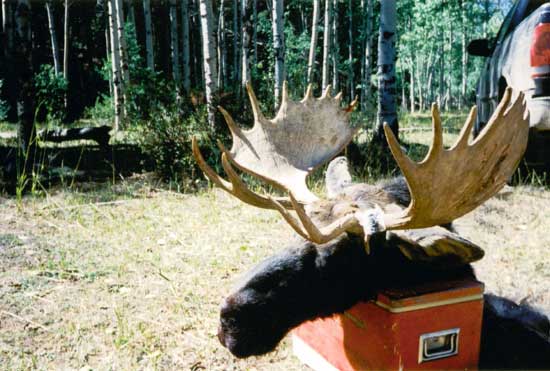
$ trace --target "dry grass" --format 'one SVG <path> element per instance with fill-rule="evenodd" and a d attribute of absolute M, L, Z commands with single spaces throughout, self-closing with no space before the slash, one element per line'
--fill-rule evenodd
<path fill-rule="evenodd" d="M 45 196 L 25 198 L 19 206 L 14 199 L 0 198 L 0 364 L 3 369 L 129 369 L 286 370 L 305 369 L 292 355 L 287 339 L 275 352 L 263 357 L 237 360 L 218 344 L 216 334 L 218 305 L 241 274 L 257 262 L 280 248 L 294 235 L 275 213 L 244 206 L 220 191 L 214 190 L 197 195 L 184 195 L 158 189 L 143 177 L 114 185 L 80 185 L 80 189 L 53 190 Z M 475 266 L 479 278 L 485 282 L 488 291 L 533 304 L 550 314 L 550 234 L 550 191 L 529 187 L 519 187 L 500 194 L 455 224 L 461 234 L 484 247 L 487 256 Z M 416 139 L 427 144 L 426 136 Z"/>

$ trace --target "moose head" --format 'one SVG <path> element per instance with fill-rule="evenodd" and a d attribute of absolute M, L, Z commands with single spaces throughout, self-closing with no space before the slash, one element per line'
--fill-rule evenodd
<path fill-rule="evenodd" d="M 516 168 L 526 147 L 529 127 L 523 94 L 510 103 L 512 91 L 508 89 L 488 124 L 473 141 L 470 137 L 477 110 L 472 108 L 455 144 L 447 150 L 443 145 L 441 118 L 436 104 L 432 106 L 433 140 L 425 160 L 415 163 L 404 153 L 392 131 L 383 125 L 389 147 L 404 176 L 375 185 L 352 183 L 345 158 L 339 156 L 329 164 L 326 177 L 327 196 L 320 198 L 307 188 L 306 179 L 311 172 L 334 158 L 351 140 L 357 131 L 350 126 L 349 117 L 355 103 L 341 109 L 341 93 L 331 98 L 329 86 L 320 98 L 314 98 L 310 86 L 301 102 L 289 100 L 285 82 L 281 106 L 272 120 L 264 118 L 252 88 L 247 84 L 255 125 L 249 130 L 241 130 L 224 108 L 220 108 L 232 134 L 233 144 L 229 151 L 220 143 L 222 165 L 229 180 L 222 179 L 206 162 L 193 138 L 193 153 L 201 169 L 213 183 L 244 202 L 257 207 L 276 210 L 305 242 L 261 263 L 225 301 L 221 308 L 220 342 L 240 357 L 269 352 L 290 329 L 307 320 L 345 310 L 361 299 L 366 299 L 377 289 L 399 281 L 441 279 L 442 274 L 472 275 L 468 264 L 481 258 L 484 252 L 473 243 L 460 237 L 449 227 L 449 223 L 474 209 L 501 189 Z M 236 169 L 255 177 L 282 191 L 287 196 L 279 197 L 252 192 L 239 176 Z"/>

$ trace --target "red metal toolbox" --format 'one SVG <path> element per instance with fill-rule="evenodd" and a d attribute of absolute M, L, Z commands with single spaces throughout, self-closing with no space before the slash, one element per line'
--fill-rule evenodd
<path fill-rule="evenodd" d="M 477 369 L 483 306 L 483 284 L 474 280 L 441 282 L 407 288 L 389 289 L 380 292 L 375 301 L 359 303 L 344 313 L 327 318 L 307 322 L 293 331 L 293 344 L 295 355 L 315 370 L 408 370 Z"/>

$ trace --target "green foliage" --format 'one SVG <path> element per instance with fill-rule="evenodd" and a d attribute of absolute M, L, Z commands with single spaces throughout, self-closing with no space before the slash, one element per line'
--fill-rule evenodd
<path fill-rule="evenodd" d="M 6 101 L 0 99 L 0 121 L 6 120 L 8 112 L 9 108 Z M 0 79 L 0 93 L 2 92 L 3 80 Z"/>
<path fill-rule="evenodd" d="M 124 102 L 128 120 L 128 122 L 133 123 L 148 119 L 152 112 L 156 111 L 159 107 L 167 107 L 173 105 L 175 101 L 175 88 L 172 83 L 163 79 L 160 72 L 153 71 L 146 67 L 143 59 L 140 54 L 140 47 L 137 42 L 135 28 L 134 24 L 127 22 L 125 26 L 125 35 L 127 43 L 128 61 L 128 67 L 130 80 L 130 84 L 125 87 L 127 100 Z M 110 95 L 103 94 L 96 102 L 95 106 L 86 110 L 84 115 L 95 120 L 112 120 L 114 113 L 114 106 L 113 99 Z M 111 56 L 108 55 L 103 64 L 99 72 L 100 76 L 111 85 L 112 71 L 112 63 Z"/>
<path fill-rule="evenodd" d="M 105 125 L 112 120 L 114 112 L 113 113 L 113 108 L 114 104 L 111 96 L 102 94 L 96 101 L 95 105 L 86 109 L 84 113 L 84 117 L 103 124 Z"/>
<path fill-rule="evenodd" d="M 67 80 L 60 74 L 56 74 L 53 65 L 41 65 L 39 72 L 34 77 L 34 81 L 36 92 L 36 98 L 37 106 L 45 109 L 48 119 L 53 120 L 62 120 L 65 116 L 65 102 L 68 86 Z"/>
<path fill-rule="evenodd" d="M 204 106 L 195 112 L 188 112 L 183 115 L 172 109 L 162 108 L 152 115 L 150 121 L 136 129 L 139 144 L 144 152 L 148 154 L 154 159 L 157 173 L 164 179 L 173 181 L 192 180 L 201 174 L 198 169 L 195 161 L 192 156 L 191 141 L 193 136 L 197 137 L 206 160 L 212 164 L 219 162 L 220 152 L 216 145 L 216 140 L 221 138 L 221 134 L 208 126 L 206 107 Z"/>

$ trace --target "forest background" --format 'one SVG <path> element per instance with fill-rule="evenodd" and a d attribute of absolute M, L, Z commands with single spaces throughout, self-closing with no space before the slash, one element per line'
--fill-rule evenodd
<path fill-rule="evenodd" d="M 377 97 L 382 83 L 395 100 L 399 113 L 423 112 L 435 101 L 446 111 L 465 109 L 475 103 L 475 86 L 485 59 L 467 56 L 466 47 L 472 39 L 493 37 L 512 4 L 512 0 L 444 0 L 414 1 L 334 0 L 244 1 L 172 0 L 22 1 L 2 0 L 2 53 L 0 57 L 0 121 L 7 121 L 0 128 L 9 132 L 19 122 L 19 141 L 11 140 L 12 145 L 19 144 L 19 153 L 35 153 L 26 147 L 40 141 L 34 134 L 43 128 L 105 126 L 114 128 L 119 142 L 137 143 L 143 152 L 153 158 L 155 170 L 167 179 L 194 177 L 196 170 L 190 157 L 190 137 L 195 134 L 209 150 L 209 160 L 219 158 L 214 139 L 228 140 L 227 131 L 215 106 L 222 105 L 243 125 L 253 122 L 244 87 L 249 79 L 266 115 L 272 114 L 277 104 L 283 79 L 287 81 L 291 98 L 300 99 L 310 82 L 317 96 L 331 83 L 333 92 L 342 91 L 346 102 L 358 98 L 360 108 L 353 119 L 369 133 L 375 133 L 377 126 L 383 119 Z M 380 19 L 383 14 L 397 33 L 390 35 L 390 47 L 395 46 L 394 57 L 390 54 L 393 77 L 387 78 L 387 61 L 381 63 L 384 45 Z M 14 172 L 15 166 L 4 166 L 4 173 Z M 26 170 L 17 165 L 17 178 Z M 390 122 L 396 132 L 398 122 Z"/>

